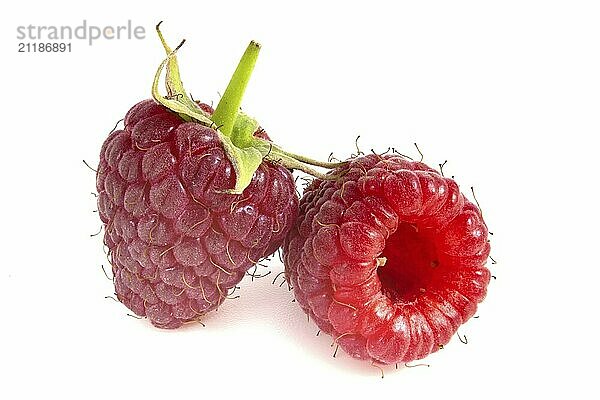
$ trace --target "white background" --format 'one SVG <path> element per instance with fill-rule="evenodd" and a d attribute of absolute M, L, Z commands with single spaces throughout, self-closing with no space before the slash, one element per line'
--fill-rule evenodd
<path fill-rule="evenodd" d="M 20 1 L 6 6 L 1 15 L 2 91 L 0 182 L 2 263 L 0 269 L 1 338 L 0 343 L 0 397 L 5 398 L 277 398 L 326 396 L 340 398 L 462 398 L 544 397 L 599 398 L 596 378 L 598 358 L 598 147 L 596 139 L 600 131 L 600 11 L 597 1 L 560 1 L 278 2 L 139 2 L 104 0 L 100 2 Z M 162 331 L 127 316 L 125 307 L 103 297 L 113 292 L 100 267 L 107 264 L 99 237 L 89 238 L 101 227 L 95 210 L 94 175 L 81 161 L 97 164 L 99 148 L 110 130 L 134 103 L 148 97 L 154 72 L 164 55 L 152 29 L 157 21 L 164 20 L 163 31 L 172 45 L 188 40 L 179 55 L 185 86 L 197 98 L 216 102 L 249 39 L 261 41 L 263 49 L 242 107 L 260 120 L 275 141 L 288 149 L 325 160 L 332 151 L 341 158 L 353 152 L 356 135 L 363 150 L 385 151 L 390 145 L 416 158 L 415 141 L 431 166 L 447 160 L 445 174 L 454 175 L 466 193 L 473 185 L 492 233 L 493 279 L 478 315 L 458 330 L 469 339 L 466 346 L 455 337 L 445 349 L 423 360 L 431 367 L 387 369 L 383 380 L 378 369 L 340 353 L 332 358 L 331 338 L 321 334 L 292 301 L 292 293 L 270 282 L 283 265 L 276 259 L 269 264 L 273 274 L 261 280 L 244 279 L 238 298 L 204 319 L 206 327 L 196 325 L 175 331 Z M 83 19 L 97 26 L 124 24 L 129 20 L 146 28 L 146 40 L 74 41 L 71 54 L 18 54 L 17 25 L 80 25 Z"/>

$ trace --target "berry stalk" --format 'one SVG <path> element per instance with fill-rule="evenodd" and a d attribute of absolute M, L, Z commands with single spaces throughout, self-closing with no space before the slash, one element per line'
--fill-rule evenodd
<path fill-rule="evenodd" d="M 222 133 L 227 136 L 234 134 L 234 124 L 238 117 L 242 99 L 254 68 L 260 49 L 260 44 L 252 40 L 241 58 L 237 67 L 226 89 L 211 118 L 219 128 Z M 235 144 L 236 140 L 232 139 Z"/>
<path fill-rule="evenodd" d="M 216 130 L 225 151 L 233 166 L 236 173 L 236 181 L 233 189 L 228 190 L 229 193 L 240 194 L 249 185 L 253 175 L 264 159 L 291 169 L 297 169 L 321 179 L 336 179 L 335 175 L 328 174 L 317 171 L 312 166 L 328 169 L 338 168 L 346 163 L 342 162 L 332 163 L 316 160 L 284 150 L 270 141 L 254 136 L 260 125 L 255 119 L 240 111 L 240 106 L 260 50 L 260 44 L 251 41 L 241 59 L 223 95 L 212 116 L 203 111 L 186 93 L 181 80 L 176 54 L 186 40 L 181 42 L 175 49 L 170 49 L 161 32 L 160 23 L 155 27 L 167 56 L 158 67 L 152 86 L 152 96 L 156 101 L 179 115 L 186 121 L 193 121 Z M 158 89 L 158 84 L 166 68 L 165 84 L 167 92 L 166 96 L 161 95 Z"/>

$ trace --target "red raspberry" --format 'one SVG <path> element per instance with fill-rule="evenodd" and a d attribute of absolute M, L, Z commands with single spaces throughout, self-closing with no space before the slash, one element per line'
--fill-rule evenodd
<path fill-rule="evenodd" d="M 407 161 L 398 155 L 372 155 L 352 159 L 347 165 L 332 172 L 341 177 L 336 180 L 316 180 L 307 188 L 301 201 L 299 218 L 287 237 L 283 247 L 286 276 L 302 309 L 313 318 L 320 329 L 334 337 L 337 344 L 353 357 L 386 364 L 410 361 L 423 358 L 448 343 L 460 325 L 474 315 L 477 305 L 485 296 L 490 274 L 485 265 L 490 249 L 487 229 L 479 210 L 463 196 L 454 180 L 444 177 L 423 163 Z"/>
<path fill-rule="evenodd" d="M 159 22 L 155 29 L 167 55 L 155 74 L 152 89 L 153 100 L 141 101 L 129 111 L 124 120 L 124 129 L 111 133 L 102 146 L 97 176 L 98 204 L 100 217 L 105 225 L 105 243 L 109 250 L 117 298 L 138 315 L 147 316 L 154 325 L 164 328 L 175 328 L 217 307 L 250 267 L 279 248 L 297 216 L 298 200 L 290 169 L 299 169 L 323 178 L 323 174 L 313 170 L 311 165 L 333 169 L 340 163 L 324 163 L 285 151 L 271 141 L 256 120 L 240 111 L 242 98 L 258 56 L 260 45 L 253 41 L 248 45 L 216 109 L 190 99 L 181 81 L 176 53 L 183 43 L 172 51 L 161 34 Z M 165 69 L 167 97 L 160 94 L 158 84 Z"/>
<path fill-rule="evenodd" d="M 247 270 L 259 260 L 273 253 L 281 244 L 285 235 L 296 218 L 298 201 L 291 173 L 283 167 L 264 161 L 256 171 L 248 187 L 240 195 L 224 193 L 235 186 L 235 173 L 215 130 L 195 122 L 184 122 L 181 117 L 152 100 L 145 100 L 134 106 L 125 117 L 125 128 L 111 133 L 102 146 L 97 177 L 98 205 L 100 217 L 105 225 L 105 243 L 109 249 L 116 293 L 119 300 L 139 316 L 147 316 L 154 325 L 163 328 L 176 328 L 219 306 L 228 293 L 242 278 Z M 261 129 L 254 134 L 266 135 Z M 206 111 L 211 111 L 204 105 L 200 106 Z"/>

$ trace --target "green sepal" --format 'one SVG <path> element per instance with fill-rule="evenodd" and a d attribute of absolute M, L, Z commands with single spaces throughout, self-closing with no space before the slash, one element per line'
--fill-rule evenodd
<path fill-rule="evenodd" d="M 186 121 L 195 121 L 202 124 L 202 125 L 211 127 L 215 125 L 212 120 L 207 116 L 205 112 L 198 107 L 191 107 L 181 100 L 185 95 L 176 95 L 168 97 L 165 97 L 161 95 L 158 88 L 161 75 L 164 68 L 174 57 L 172 53 L 161 63 L 155 75 L 152 87 L 152 97 L 160 104 L 177 113 Z"/>
<path fill-rule="evenodd" d="M 259 149 L 252 147 L 240 148 L 232 143 L 230 138 L 219 133 L 224 149 L 233 166 L 236 176 L 235 188 L 224 191 L 227 193 L 236 194 L 241 194 L 250 183 L 255 172 L 259 167 L 263 161 L 264 156 Z"/>
<path fill-rule="evenodd" d="M 184 40 L 173 50 L 168 45 L 160 29 L 161 21 L 156 26 L 156 31 L 166 53 L 167 57 L 160 65 L 155 75 L 152 88 L 152 95 L 155 100 L 164 106 L 177 113 L 186 121 L 194 120 L 206 126 L 212 126 L 213 123 L 208 114 L 204 111 L 189 97 L 184 88 L 181 79 L 176 54 L 177 50 L 184 44 Z M 167 92 L 167 96 L 162 96 L 159 91 L 158 87 L 161 75 L 166 65 L 166 71 L 165 84 Z"/>
<path fill-rule="evenodd" d="M 241 112 L 240 111 L 234 123 L 234 125 L 231 134 L 230 133 L 231 141 L 238 147 L 243 148 L 251 146 L 253 143 L 254 133 L 258 130 L 259 126 L 258 122 L 253 118 Z"/>
<path fill-rule="evenodd" d="M 179 68 L 175 52 L 185 41 L 184 39 L 174 52 L 167 43 L 160 29 L 161 22 L 156 26 L 156 30 L 163 47 L 168 58 L 166 73 L 165 83 L 168 95 L 168 98 L 176 98 L 178 102 L 191 109 L 198 109 L 204 116 L 208 117 L 208 114 L 201 110 L 198 106 L 187 94 L 184 88 L 180 75 Z"/>

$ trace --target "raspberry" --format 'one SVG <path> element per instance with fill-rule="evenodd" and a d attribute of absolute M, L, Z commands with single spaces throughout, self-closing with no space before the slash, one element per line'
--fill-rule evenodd
<path fill-rule="evenodd" d="M 215 110 L 191 99 L 183 87 L 175 54 L 183 42 L 174 51 L 168 46 L 159 28 L 160 22 L 156 29 L 167 56 L 158 68 L 152 87 L 153 100 L 142 101 L 129 110 L 124 120 L 124 129 L 112 132 L 101 147 L 97 181 L 99 215 L 105 227 L 104 241 L 109 250 L 117 298 L 135 313 L 147 317 L 158 328 L 176 328 L 218 307 L 250 267 L 279 248 L 297 216 L 298 200 L 290 169 L 296 168 L 323 177 L 306 164 L 332 168 L 337 164 L 322 163 L 284 151 L 272 142 L 256 120 L 238 110 L 260 48 L 257 43 L 251 41 Z M 166 97 L 158 92 L 158 83 L 166 67 Z"/>
<path fill-rule="evenodd" d="M 154 325 L 163 328 L 176 328 L 219 306 L 231 288 L 237 284 L 251 266 L 277 249 L 296 218 L 298 202 L 291 173 L 286 168 L 264 161 L 253 174 L 251 182 L 241 194 L 225 193 L 235 185 L 235 173 L 215 130 L 195 122 L 184 122 L 181 117 L 152 100 L 145 100 L 135 105 L 126 115 L 124 129 L 113 132 L 102 145 L 97 178 L 99 216 L 105 225 L 105 243 L 110 251 L 117 298 L 137 315 L 147 316 Z"/>
<path fill-rule="evenodd" d="M 410 162 L 399 156 L 371 154 L 353 159 L 332 173 L 341 177 L 334 180 L 315 179 L 306 190 L 300 202 L 299 218 L 285 240 L 283 248 L 286 277 L 300 306 L 316 323 L 320 329 L 335 338 L 335 342 L 352 357 L 385 364 L 414 361 L 436 351 L 448 343 L 460 325 L 474 315 L 478 303 L 484 299 L 491 274 L 485 265 L 490 249 L 487 229 L 479 210 L 461 194 L 457 184 L 421 162 Z"/>

